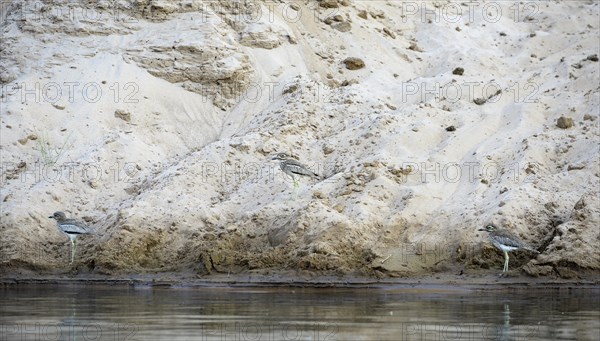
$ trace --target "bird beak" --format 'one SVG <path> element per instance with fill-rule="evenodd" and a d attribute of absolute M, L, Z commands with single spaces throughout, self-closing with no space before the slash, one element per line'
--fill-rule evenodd
<path fill-rule="evenodd" d="M 49 216 L 48 218 L 53 218 L 53 216 Z"/>
<path fill-rule="evenodd" d="M 487 231 L 483 228 L 479 228 L 478 231 Z"/>

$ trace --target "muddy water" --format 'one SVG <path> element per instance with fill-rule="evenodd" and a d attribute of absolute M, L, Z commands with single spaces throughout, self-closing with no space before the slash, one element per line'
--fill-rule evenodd
<path fill-rule="evenodd" d="M 503 289 L 464 290 L 453 287 L 389 288 L 367 289 L 226 288 L 175 288 L 63 285 L 25 285 L 0 287 L 0 340 L 234 340 L 478 340 L 598 340 L 600 333 L 600 288 L 576 289 Z"/>

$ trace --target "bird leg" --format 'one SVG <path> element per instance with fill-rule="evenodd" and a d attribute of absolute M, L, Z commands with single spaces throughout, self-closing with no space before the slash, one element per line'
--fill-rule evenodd
<path fill-rule="evenodd" d="M 293 185 L 292 200 L 294 200 L 295 201 L 297 197 L 299 187 L 299 183 L 293 175 L 292 174 Z"/>
<path fill-rule="evenodd" d="M 73 263 L 74 257 L 76 246 L 75 239 L 70 237 L 71 245 L 71 258 L 70 263 Z"/>
<path fill-rule="evenodd" d="M 508 269 L 509 257 L 508 252 L 504 251 L 505 259 L 503 271 L 504 272 L 508 271 Z"/>

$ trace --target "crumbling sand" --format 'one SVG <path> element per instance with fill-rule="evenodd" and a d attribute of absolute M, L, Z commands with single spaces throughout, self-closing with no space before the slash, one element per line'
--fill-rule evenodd
<path fill-rule="evenodd" d="M 499 2 L 503 15 L 493 22 L 478 9 L 471 20 L 466 9 L 458 22 L 421 12 L 457 9 L 437 2 L 418 2 L 418 13 L 395 1 L 307 1 L 291 5 L 257 2 L 238 7 L 225 0 L 212 2 L 163 0 L 119 1 L 113 7 L 84 2 L 44 1 L 43 10 L 16 0 L 3 5 L 0 81 L 2 85 L 1 140 L 2 162 L 0 268 L 4 276 L 36 277 L 63 275 L 126 277 L 130 274 L 184 273 L 202 277 L 284 274 L 301 278 L 332 276 L 367 278 L 445 276 L 467 281 L 501 271 L 502 256 L 476 228 L 492 220 L 508 228 L 541 252 L 538 256 L 519 251 L 511 256 L 510 275 L 573 280 L 597 277 L 600 271 L 599 136 L 598 1 L 535 2 L 536 12 L 522 7 L 517 18 L 507 3 Z M 69 243 L 47 216 L 58 209 L 88 221 L 98 234 L 79 238 L 76 264 L 68 265 Z M 297 192 L 269 156 L 280 151 L 288 152 L 322 175 L 322 180 L 303 179 Z M 358 58 L 365 66 L 347 68 L 349 58 Z M 573 126 L 556 126 L 562 116 L 573 119 Z M 347 23 L 342 30 L 334 23 Z"/>

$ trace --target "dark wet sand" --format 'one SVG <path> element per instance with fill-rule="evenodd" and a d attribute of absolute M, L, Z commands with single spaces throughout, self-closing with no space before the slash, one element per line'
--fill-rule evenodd
<path fill-rule="evenodd" d="M 381 279 L 362 277 L 319 276 L 307 277 L 287 275 L 238 274 L 232 275 L 222 274 L 200 277 L 190 274 L 163 273 L 159 274 L 137 274 L 114 276 L 82 274 L 36 276 L 26 275 L 0 275 L 0 285 L 54 284 L 102 285 L 172 287 L 264 287 L 365 288 L 421 288 L 445 290 L 462 290 L 495 289 L 500 290 L 514 288 L 600 288 L 600 274 L 578 279 L 538 278 L 522 275 L 510 274 L 506 276 L 501 276 L 497 273 L 492 273 L 473 275 L 458 275 L 438 274 L 408 278 L 385 278 Z"/>

